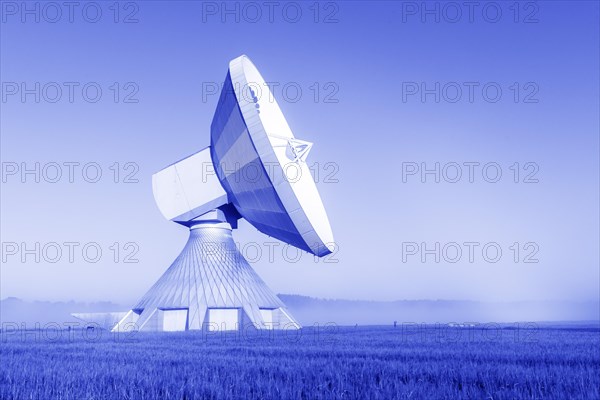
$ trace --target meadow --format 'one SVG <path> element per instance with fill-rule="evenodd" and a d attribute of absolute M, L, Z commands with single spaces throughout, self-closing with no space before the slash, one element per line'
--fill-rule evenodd
<path fill-rule="evenodd" d="M 216 399 L 220 398 L 315 399 L 600 399 L 600 332 L 598 327 L 504 326 L 491 325 L 470 327 L 426 326 L 400 324 L 396 327 L 309 327 L 297 332 L 229 334 L 200 332 L 116 335 L 103 331 L 3 331 L 0 352 L 0 399 Z"/>

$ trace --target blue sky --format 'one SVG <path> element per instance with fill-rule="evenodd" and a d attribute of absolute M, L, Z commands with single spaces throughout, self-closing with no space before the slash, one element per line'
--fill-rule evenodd
<path fill-rule="evenodd" d="M 203 87 L 224 81 L 229 60 L 247 53 L 267 80 L 278 84 L 274 93 L 296 137 L 316 143 L 307 161 L 319 171 L 318 185 L 340 250 L 333 257 L 317 262 L 305 253 L 298 262 L 288 262 L 296 253 L 283 254 L 281 244 L 269 260 L 269 239 L 244 222 L 234 234 L 241 246 L 256 242 L 263 253 L 252 265 L 274 291 L 330 298 L 368 299 L 567 300 L 595 300 L 599 298 L 599 113 L 599 8 L 597 2 L 483 2 L 472 14 L 463 6 L 458 22 L 446 2 L 425 3 L 440 15 L 424 13 L 422 2 L 281 2 L 270 23 L 265 2 L 252 2 L 262 10 L 257 22 L 246 3 L 227 3 L 231 14 L 217 2 L 120 2 L 116 24 L 113 2 L 97 2 L 74 10 L 72 23 L 65 8 L 60 18 L 39 2 L 39 23 L 15 2 L 3 2 L 1 32 L 1 152 L 4 174 L 14 165 L 51 170 L 57 162 L 64 173 L 57 183 L 35 182 L 34 175 L 5 175 L 1 194 L 3 258 L 0 295 L 42 300 L 108 300 L 129 305 L 142 295 L 170 264 L 186 242 L 186 229 L 164 219 L 153 202 L 151 174 L 209 144 L 209 130 L 218 95 L 203 93 Z M 31 254 L 21 261 L 23 246 L 34 249 L 36 242 L 52 251 L 50 243 L 58 243 L 64 254 L 51 263 L 52 254 L 43 254 L 37 264 Z M 82 246 L 97 242 L 103 254 L 95 264 L 81 256 Z M 440 163 L 440 183 L 431 175 L 402 175 L 409 167 L 434 168 Z M 83 179 L 79 167 L 89 163 L 103 171 L 96 184 Z M 489 243 L 503 252 L 499 262 L 487 261 L 480 250 Z M 440 243 L 440 263 L 430 254 L 421 259 L 422 242 L 429 249 Z M 21 83 L 32 89 L 39 82 L 40 102 L 33 93 L 21 98 Z M 65 252 L 64 242 L 77 242 L 73 263 Z M 464 175 L 455 184 L 447 181 L 457 164 Z M 72 184 L 66 176 L 70 162 L 79 162 Z M 469 262 L 465 242 L 475 244 L 474 262 Z M 455 243 L 464 251 L 458 262 L 448 262 L 454 255 Z M 124 256 L 135 250 L 138 263 L 123 263 Z M 126 174 L 132 172 L 138 183 L 123 183 Z M 469 164 L 476 169 L 472 184 L 467 178 Z M 92 104 L 95 87 L 102 88 L 102 96 Z M 491 179 L 499 166 L 503 176 L 494 184 Z M 62 96 L 54 102 L 56 86 L 62 87 Z M 98 22 L 92 23 L 96 8 L 102 11 Z M 484 178 L 480 169 L 488 163 L 490 169 Z M 68 85 L 74 87 L 72 103 L 68 97 Z M 18 243 L 17 255 L 13 254 L 9 243 Z M 419 247 L 417 254 L 408 254 L 415 242 Z M 297 102 L 292 90 L 303 90 Z M 120 249 L 116 263 L 113 242 Z M 527 255 L 537 263 L 523 263 Z M 252 245 L 246 254 L 255 259 Z"/>

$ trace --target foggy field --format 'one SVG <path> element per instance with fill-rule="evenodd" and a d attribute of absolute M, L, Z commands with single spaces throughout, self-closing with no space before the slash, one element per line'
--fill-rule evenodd
<path fill-rule="evenodd" d="M 306 328 L 299 332 L 227 334 L 197 332 L 125 335 L 114 336 L 104 331 L 4 331 L 0 350 L 0 399 L 173 399 L 214 398 L 286 398 L 308 399 L 331 398 L 383 399 L 448 398 L 499 399 L 600 399 L 600 332 L 597 327 L 560 327 L 513 326 L 501 328 L 495 325 L 477 327 L 401 326 L 395 327 L 336 327 Z"/>

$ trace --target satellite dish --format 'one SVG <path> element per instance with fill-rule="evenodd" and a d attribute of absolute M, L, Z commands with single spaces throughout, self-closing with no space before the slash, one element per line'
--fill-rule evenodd
<path fill-rule="evenodd" d="M 227 193 L 229 200 L 241 215 L 261 232 L 319 256 L 331 253 L 333 249 L 333 236 L 326 212 L 305 159 L 313 144 L 295 138 L 277 103 L 270 92 L 263 78 L 248 57 L 242 56 L 230 62 L 229 69 L 211 126 L 211 157 L 221 184 Z M 293 155 L 293 160 L 288 155 L 288 148 Z"/>
<path fill-rule="evenodd" d="M 189 227 L 190 237 L 182 252 L 164 274 L 131 310 L 113 327 L 112 331 L 174 331 L 199 329 L 218 330 L 238 330 L 250 324 L 257 329 L 297 329 L 301 326 L 291 315 L 278 297 L 269 289 L 239 252 L 232 238 L 232 232 L 240 218 L 244 218 L 263 233 L 318 256 L 330 254 L 334 248 L 333 236 L 327 215 L 306 161 L 312 143 L 295 138 L 269 88 L 248 56 L 240 56 L 230 62 L 210 130 L 210 146 L 153 174 L 153 192 L 157 205 L 165 218 Z"/>

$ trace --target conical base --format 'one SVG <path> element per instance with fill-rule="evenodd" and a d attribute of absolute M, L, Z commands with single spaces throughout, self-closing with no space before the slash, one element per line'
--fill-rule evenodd
<path fill-rule="evenodd" d="M 210 222 L 202 221 L 190 227 L 190 237 L 182 252 L 163 275 L 115 327 L 112 331 L 138 331 L 231 330 L 246 329 L 251 326 L 257 329 L 299 329 L 300 325 L 289 313 L 282 302 L 267 286 L 251 267 L 238 250 L 233 240 L 231 227 L 228 223 Z"/>

